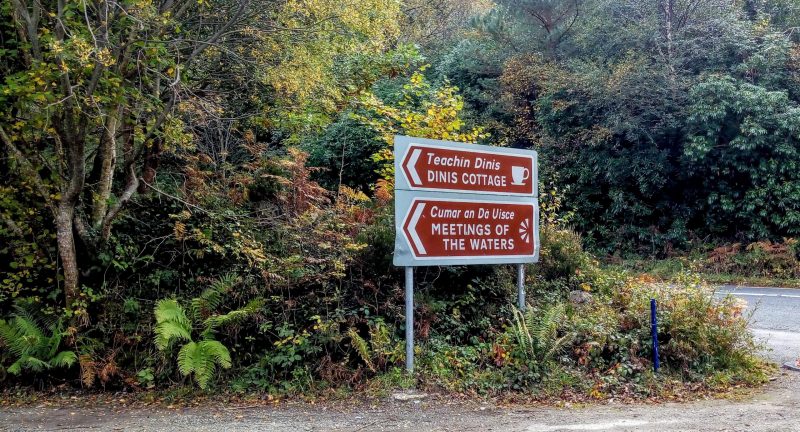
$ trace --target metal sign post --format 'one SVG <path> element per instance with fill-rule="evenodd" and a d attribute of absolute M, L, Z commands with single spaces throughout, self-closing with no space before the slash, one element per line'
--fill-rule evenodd
<path fill-rule="evenodd" d="M 407 266 L 409 267 L 405 267 L 405 304 L 406 326 L 405 330 L 406 344 L 406 368 L 408 373 L 413 373 L 414 365 L 414 329 L 413 331 L 414 324 L 413 311 L 414 313 L 413 272 L 413 267 Z"/>
<path fill-rule="evenodd" d="M 487 146 L 400 136 L 395 136 L 395 239 L 394 265 L 405 267 L 406 367 L 409 373 L 414 369 L 413 266 L 492 264 L 518 264 L 517 304 L 521 311 L 525 309 L 525 263 L 537 263 L 539 254 L 538 160 L 536 151 Z"/>
<path fill-rule="evenodd" d="M 525 279 L 525 271 L 524 264 L 517 264 L 517 286 L 518 294 L 517 303 L 519 311 L 524 311 L 526 302 L 525 293 L 525 287 L 524 283 Z"/>

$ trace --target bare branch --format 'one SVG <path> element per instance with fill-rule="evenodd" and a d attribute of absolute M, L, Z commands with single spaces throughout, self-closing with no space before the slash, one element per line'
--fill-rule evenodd
<path fill-rule="evenodd" d="M 211 44 L 215 43 L 219 37 L 225 33 L 243 17 L 247 6 L 250 2 L 250 0 L 239 0 L 239 6 L 237 10 L 234 14 L 228 21 L 203 43 L 198 45 L 188 57 L 185 61 L 186 64 L 189 64 Z"/>
<path fill-rule="evenodd" d="M 120 196 L 114 204 L 109 209 L 102 222 L 101 229 L 101 238 L 105 241 L 110 237 L 111 227 L 112 223 L 119 213 L 124 205 L 129 201 L 138 188 L 140 181 L 144 181 L 136 176 L 135 169 L 133 164 L 129 164 L 126 166 L 127 176 L 127 182 L 125 188 Z"/>
<path fill-rule="evenodd" d="M 21 0 L 11 0 L 14 7 L 16 15 L 23 21 L 26 38 L 31 45 L 31 53 L 33 58 L 40 61 L 42 58 L 38 33 L 38 23 L 40 16 L 40 7 L 36 1 L 34 1 L 33 12 L 29 12 L 27 5 L 24 5 Z"/>

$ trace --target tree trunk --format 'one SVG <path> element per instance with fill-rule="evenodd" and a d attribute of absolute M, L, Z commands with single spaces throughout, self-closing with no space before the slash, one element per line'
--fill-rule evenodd
<path fill-rule="evenodd" d="M 73 221 L 75 209 L 74 203 L 63 199 L 59 204 L 56 210 L 56 220 L 57 242 L 62 268 L 64 279 L 64 292 L 66 309 L 74 312 L 73 308 L 75 301 L 78 296 L 78 286 L 79 278 L 77 258 L 73 230 Z"/>
<path fill-rule="evenodd" d="M 103 134 L 98 152 L 96 164 L 99 164 L 98 186 L 94 196 L 92 212 L 92 224 L 95 229 L 100 229 L 103 223 L 108 207 L 108 203 L 111 196 L 114 172 L 116 167 L 116 138 L 118 123 L 119 109 L 115 108 L 109 112 L 104 127 Z"/>
<path fill-rule="evenodd" d="M 674 31 L 676 30 L 675 21 L 675 0 L 662 0 L 661 5 L 664 18 L 663 34 L 666 45 L 666 50 L 665 59 L 669 72 L 669 78 L 674 87 L 676 79 L 675 63 Z"/>
<path fill-rule="evenodd" d="M 667 45 L 667 52 L 668 62 L 671 69 L 674 55 L 673 46 L 673 30 L 674 8 L 674 0 L 666 0 L 663 5 L 665 18 L 665 37 Z"/>

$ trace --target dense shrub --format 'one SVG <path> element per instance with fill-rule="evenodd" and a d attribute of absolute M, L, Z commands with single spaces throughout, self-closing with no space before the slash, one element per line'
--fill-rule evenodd
<path fill-rule="evenodd" d="M 618 394 L 633 396 L 654 395 L 670 377 L 691 383 L 700 383 L 715 388 L 733 383 L 757 383 L 766 380 L 768 368 L 756 354 L 759 348 L 747 328 L 747 317 L 742 315 L 743 304 L 732 296 L 720 297 L 689 273 L 669 287 L 644 277 L 635 277 L 619 271 L 601 270 L 580 247 L 564 249 L 563 241 L 575 246 L 577 237 L 565 230 L 547 227 L 557 235 L 543 236 L 543 262 L 531 267 L 556 268 L 557 264 L 548 260 L 568 258 L 579 265 L 548 280 L 547 291 L 535 288 L 543 279 L 533 271 L 528 310 L 524 313 L 507 308 L 502 321 L 489 336 L 463 345 L 435 333 L 421 346 L 420 379 L 424 385 L 452 390 L 485 393 L 509 390 L 518 390 L 559 394 L 565 391 L 582 393 L 590 397 Z M 659 337 L 661 344 L 661 375 L 653 374 L 649 305 L 652 297 L 658 301 Z M 574 252 L 562 255 L 566 249 Z"/>

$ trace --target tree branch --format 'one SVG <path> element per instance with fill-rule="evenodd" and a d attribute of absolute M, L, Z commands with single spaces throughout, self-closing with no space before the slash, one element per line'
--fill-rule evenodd
<path fill-rule="evenodd" d="M 228 21 L 203 43 L 198 45 L 188 57 L 185 62 L 186 64 L 190 63 L 211 44 L 215 43 L 217 39 L 231 28 L 235 24 L 239 21 L 244 14 L 246 8 L 249 4 L 251 0 L 239 0 L 239 7 L 235 13 Z"/>
<path fill-rule="evenodd" d="M 38 33 L 38 23 L 40 16 L 41 8 L 37 1 L 33 1 L 33 10 L 30 14 L 27 5 L 22 4 L 21 0 L 11 0 L 15 8 L 17 15 L 24 21 L 24 25 L 28 40 L 31 45 L 32 57 L 38 60 L 42 60 L 42 56 L 40 47 L 40 43 Z"/>
<path fill-rule="evenodd" d="M 111 225 L 123 207 L 131 198 L 137 189 L 141 180 L 136 175 L 133 163 L 126 166 L 127 170 L 127 183 L 121 195 L 115 203 L 111 206 L 103 219 L 101 229 L 101 237 L 105 242 L 110 237 L 111 229 Z"/>

